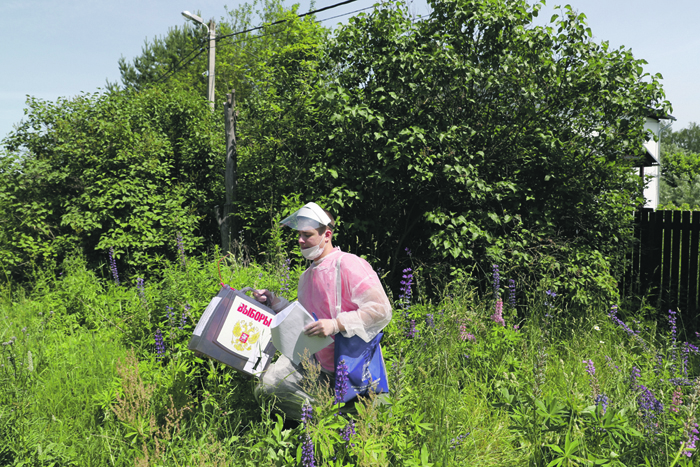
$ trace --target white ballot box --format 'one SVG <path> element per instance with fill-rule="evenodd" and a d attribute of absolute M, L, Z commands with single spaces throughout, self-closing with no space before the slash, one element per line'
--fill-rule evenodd
<path fill-rule="evenodd" d="M 249 375 L 258 376 L 267 369 L 276 350 L 272 341 L 270 328 L 275 314 L 272 310 L 242 292 L 251 288 L 238 292 L 225 285 L 208 305 L 196 326 L 188 346 L 190 350 L 201 353 Z"/>

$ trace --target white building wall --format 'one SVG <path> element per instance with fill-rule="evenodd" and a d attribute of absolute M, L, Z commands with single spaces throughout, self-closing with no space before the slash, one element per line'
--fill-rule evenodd
<path fill-rule="evenodd" d="M 646 200 L 645 207 L 655 209 L 659 206 L 659 190 L 660 166 L 644 167 L 644 173 L 647 184 L 644 191 L 644 196 Z M 660 147 L 659 142 L 652 139 L 644 144 L 645 146 L 657 161 L 660 161 Z M 660 122 L 653 118 L 648 117 L 644 126 L 645 130 L 650 130 L 656 136 L 657 140 L 660 132 Z M 649 180 L 647 176 L 653 177 Z"/>

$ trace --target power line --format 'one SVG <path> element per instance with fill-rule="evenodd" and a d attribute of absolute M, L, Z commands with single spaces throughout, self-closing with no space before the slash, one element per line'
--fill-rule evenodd
<path fill-rule="evenodd" d="M 189 54 L 175 64 L 172 70 L 165 73 L 160 77 L 154 80 L 155 83 L 163 82 L 188 65 L 206 50 L 210 47 L 207 44 L 206 48 L 195 49 Z M 281 20 L 265 25 L 221 36 L 216 37 L 216 41 L 225 38 L 243 34 L 249 32 L 262 29 L 266 27 L 286 22 L 290 20 Z M 298 18 L 324 11 L 357 1 L 358 0 L 346 0 L 346 1 L 296 16 Z M 375 5 L 341 14 L 335 16 L 314 21 L 316 23 L 320 23 L 341 17 L 351 15 L 363 11 L 374 8 Z M 271 32 L 262 34 L 251 37 L 251 39 L 256 39 L 285 32 L 286 31 L 273 31 Z M 177 66 L 198 50 L 200 52 L 181 66 Z M 242 39 L 231 44 L 234 44 L 241 42 L 246 39 Z"/>
<path fill-rule="evenodd" d="M 266 25 L 250 28 L 246 30 L 233 33 L 217 37 L 216 40 L 234 36 L 258 30 L 271 26 L 283 23 L 289 21 L 288 19 L 282 19 L 284 20 L 279 20 Z M 295 17 L 300 18 L 317 13 L 355 2 L 356 0 L 345 0 L 345 1 L 332 5 L 319 9 L 298 15 Z"/>

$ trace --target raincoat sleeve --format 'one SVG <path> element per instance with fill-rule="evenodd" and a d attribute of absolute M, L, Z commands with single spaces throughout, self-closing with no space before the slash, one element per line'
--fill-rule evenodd
<path fill-rule="evenodd" d="M 392 311 L 390 303 L 383 287 L 376 273 L 366 261 L 352 254 L 347 254 L 342 257 L 340 269 L 342 282 L 342 301 L 341 312 L 336 317 L 337 321 L 344 326 L 345 330 L 342 334 L 346 337 L 358 336 L 368 343 L 391 321 Z"/>

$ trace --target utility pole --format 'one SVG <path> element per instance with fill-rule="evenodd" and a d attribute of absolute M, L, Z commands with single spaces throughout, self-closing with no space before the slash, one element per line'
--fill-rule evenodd
<path fill-rule="evenodd" d="M 210 102 L 211 110 L 214 111 L 215 101 L 215 59 L 216 37 L 215 23 L 213 19 L 209 23 L 208 30 L 209 28 L 209 41 L 208 64 L 208 76 L 207 97 Z"/>
<path fill-rule="evenodd" d="M 217 220 L 220 228 L 221 238 L 222 253 L 230 251 L 230 247 L 233 235 L 236 231 L 234 219 L 231 207 L 236 195 L 237 181 L 237 148 L 235 132 L 236 128 L 236 119 L 237 115 L 235 99 L 235 90 L 232 90 L 227 96 L 226 103 L 224 104 L 225 122 L 226 146 L 225 185 L 225 193 L 226 201 L 223 208 L 223 216 L 217 206 Z"/>
<path fill-rule="evenodd" d="M 214 19 L 210 20 L 209 25 L 205 24 L 202 18 L 187 11 L 183 11 L 181 14 L 186 18 L 197 23 L 206 28 L 209 35 L 208 68 L 207 75 L 208 79 L 207 86 L 207 98 L 210 102 L 211 109 L 213 112 L 215 105 L 215 60 L 216 38 L 216 32 Z"/>

